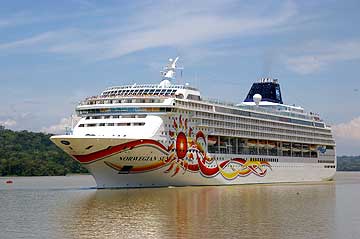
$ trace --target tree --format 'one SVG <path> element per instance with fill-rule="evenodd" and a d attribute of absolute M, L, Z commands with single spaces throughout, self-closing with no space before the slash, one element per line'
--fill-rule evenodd
<path fill-rule="evenodd" d="M 40 176 L 61 175 L 65 175 L 68 173 L 87 173 L 87 170 L 52 143 L 49 138 L 53 135 L 48 134 L 23 131 L 15 131 L 9 130 L 4 127 L 0 127 L 0 176 L 8 176 L 12 175 L 23 176 Z"/>

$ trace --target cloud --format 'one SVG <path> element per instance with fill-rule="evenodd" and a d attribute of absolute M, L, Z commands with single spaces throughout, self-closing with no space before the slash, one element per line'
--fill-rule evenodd
<path fill-rule="evenodd" d="M 330 65 L 340 61 L 356 60 L 360 59 L 360 39 L 354 39 L 352 40 L 343 41 L 335 42 L 313 42 L 306 44 L 302 47 L 298 47 L 292 52 L 292 56 L 288 56 L 285 61 L 290 69 L 298 73 L 303 74 L 308 74 L 319 71 L 324 68 Z"/>
<path fill-rule="evenodd" d="M 0 49 L 9 51 L 20 50 L 19 52 L 32 52 L 36 50 L 53 54 L 74 55 L 89 59 L 103 60 L 117 58 L 128 54 L 159 47 L 181 47 L 189 49 L 209 43 L 240 36 L 247 36 L 255 34 L 265 34 L 278 31 L 289 23 L 289 20 L 297 14 L 297 8 L 294 2 L 290 1 L 275 6 L 262 4 L 266 7 L 254 7 L 232 0 L 225 1 L 196 1 L 185 4 L 181 1 L 170 1 L 145 3 L 138 5 L 134 14 L 128 16 L 125 22 L 113 22 L 93 28 L 92 26 L 54 30 L 40 33 L 36 35 L 11 42 L 1 44 Z"/>
<path fill-rule="evenodd" d="M 7 127 L 5 128 L 11 127 L 16 125 L 17 123 L 15 120 L 11 119 L 5 119 L 7 120 L 0 121 L 0 125 Z"/>
<path fill-rule="evenodd" d="M 333 131 L 336 138 L 346 139 L 351 140 L 360 140 L 360 116 L 358 117 L 357 117 L 348 122 L 332 126 Z"/>
<path fill-rule="evenodd" d="M 21 11 L 12 13 L 5 15 L 6 14 L 1 15 L 0 22 L 0 28 L 7 28 L 36 23 L 43 22 L 49 20 L 54 17 L 52 17 L 43 15 L 44 14 L 35 14 L 37 15 L 32 14 L 27 10 L 25 11 Z"/>
<path fill-rule="evenodd" d="M 135 21 L 134 28 L 138 28 L 138 30 L 128 32 L 117 37 L 107 43 L 111 50 L 105 52 L 100 58 L 105 59 L 116 58 L 131 53 L 147 49 L 161 47 L 184 47 L 184 48 L 239 36 L 243 35 L 263 34 L 287 23 L 288 19 L 296 14 L 296 6 L 289 1 L 276 12 L 269 16 L 255 14 L 251 15 L 241 14 L 241 12 L 233 15 L 229 9 L 224 9 L 226 4 L 217 5 L 213 3 L 205 7 L 204 5 L 186 8 L 181 8 L 173 14 L 165 13 L 170 12 L 160 7 L 154 12 L 150 10 L 141 14 L 140 20 L 149 19 L 156 19 L 154 20 L 146 21 L 143 26 Z"/>
<path fill-rule="evenodd" d="M 31 46 L 44 43 L 44 42 L 53 38 L 54 37 L 54 33 L 50 32 L 47 32 L 34 36 L 20 40 L 14 41 L 13 42 L 0 44 L 0 50 L 16 49 L 19 48 Z"/>
<path fill-rule="evenodd" d="M 58 124 L 52 125 L 48 127 L 43 127 L 41 130 L 42 132 L 56 134 L 62 134 L 66 132 L 66 130 L 70 129 L 72 125 L 72 117 L 67 117 L 69 118 L 62 118 Z"/>

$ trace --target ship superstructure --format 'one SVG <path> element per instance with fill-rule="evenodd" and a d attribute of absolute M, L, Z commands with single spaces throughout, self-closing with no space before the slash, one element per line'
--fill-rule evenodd
<path fill-rule="evenodd" d="M 83 164 L 93 175 L 99 188 L 172 186 L 294 182 L 331 180 L 336 172 L 335 144 L 330 127 L 317 114 L 305 112 L 303 108 L 284 104 L 278 80 L 266 78 L 254 83 L 243 103 L 238 104 L 224 103 L 219 101 L 204 99 L 199 90 L 188 85 L 172 84 L 175 78 L 178 58 L 171 60 L 162 73 L 162 81 L 158 84 L 138 84 L 110 87 L 97 96 L 87 98 L 76 107 L 77 115 L 81 117 L 70 135 L 53 136 L 51 140 L 76 160 Z"/>

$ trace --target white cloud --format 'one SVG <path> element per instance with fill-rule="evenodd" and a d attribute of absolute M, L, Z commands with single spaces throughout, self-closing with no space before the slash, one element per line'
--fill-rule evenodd
<path fill-rule="evenodd" d="M 75 125 L 78 119 L 79 118 L 75 118 L 69 117 L 67 118 L 62 118 L 58 124 L 52 125 L 48 127 L 43 127 L 41 130 L 42 132 L 56 134 L 62 134 L 66 132 L 66 130 L 70 129 L 73 123 Z"/>
<path fill-rule="evenodd" d="M 56 54 L 75 55 L 89 59 L 89 55 L 98 60 L 116 58 L 127 54 L 158 47 L 178 47 L 191 48 L 198 46 L 203 46 L 207 43 L 235 37 L 257 34 L 265 34 L 278 31 L 286 26 L 291 18 L 297 14 L 297 7 L 291 0 L 275 7 L 266 5 L 262 8 L 254 7 L 232 0 L 227 0 L 225 4 L 223 1 L 197 1 L 184 3 L 180 1 L 162 2 L 140 4 L 126 20 L 126 24 L 122 23 L 115 23 L 109 24 L 105 27 L 69 29 L 65 29 L 40 33 L 31 37 L 11 42 L 0 44 L 0 50 L 12 51 L 20 49 L 22 53 L 36 50 Z M 272 7 L 277 10 L 268 11 Z"/>
<path fill-rule="evenodd" d="M 354 40 L 351 40 L 335 42 L 314 42 L 306 44 L 302 47 L 298 47 L 289 54 L 293 55 L 286 57 L 286 62 L 289 68 L 294 71 L 301 74 L 309 74 L 320 70 L 330 65 L 340 61 L 355 60 L 360 59 L 360 42 L 359 38 Z"/>
<path fill-rule="evenodd" d="M 49 40 L 54 37 L 54 33 L 48 32 L 47 32 L 31 37 L 20 40 L 15 41 L 8 43 L 0 44 L 0 50 L 14 49 L 31 46 L 42 43 L 47 40 Z"/>
<path fill-rule="evenodd" d="M 215 41 L 243 35 L 262 34 L 273 30 L 286 24 L 289 19 L 296 14 L 296 6 L 290 2 L 286 4 L 278 11 L 269 16 L 260 15 L 256 13 L 250 15 L 245 13 L 231 14 L 228 9 L 224 9 L 227 4 L 211 2 L 213 4 L 205 5 L 188 6 L 178 9 L 174 12 L 164 9 L 168 6 L 162 7 L 158 6 L 156 11 L 149 10 L 141 14 L 135 22 L 133 28 L 135 29 L 115 37 L 115 39 L 108 41 L 109 51 L 105 51 L 101 58 L 106 59 L 119 57 L 134 52 L 140 51 L 145 49 L 168 46 L 183 47 L 189 47 Z"/>
<path fill-rule="evenodd" d="M 0 121 L 0 125 L 7 127 L 5 128 L 11 127 L 16 125 L 17 123 L 15 120 L 11 119 L 5 119 L 7 120 Z"/>
<path fill-rule="evenodd" d="M 358 117 L 357 117 L 348 122 L 332 126 L 333 131 L 336 138 L 341 138 L 351 140 L 360 140 L 360 116 Z"/>

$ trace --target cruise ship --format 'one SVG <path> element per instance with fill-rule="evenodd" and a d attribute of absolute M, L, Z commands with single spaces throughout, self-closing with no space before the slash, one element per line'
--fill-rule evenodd
<path fill-rule="evenodd" d="M 157 84 L 136 84 L 110 87 L 96 96 L 88 97 L 77 105 L 76 112 L 80 119 L 68 134 L 52 136 L 50 140 L 90 171 L 95 179 L 98 188 L 156 187 L 175 186 L 206 185 L 226 185 L 268 183 L 313 182 L 332 180 L 336 171 L 336 154 L 335 143 L 330 126 L 323 121 L 318 114 L 306 111 L 301 107 L 283 103 L 279 81 L 276 79 L 264 78 L 253 84 L 243 102 L 229 103 L 204 98 L 199 90 L 187 84 L 175 84 L 176 73 L 178 73 L 177 59 L 171 59 L 161 73 L 161 81 Z"/>

